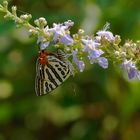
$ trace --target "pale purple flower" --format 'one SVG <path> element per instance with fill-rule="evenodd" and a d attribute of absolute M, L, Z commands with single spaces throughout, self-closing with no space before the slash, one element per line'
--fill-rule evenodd
<path fill-rule="evenodd" d="M 38 45 L 39 43 L 44 41 L 44 37 L 42 36 L 38 36 L 37 43 Z"/>
<path fill-rule="evenodd" d="M 45 50 L 47 46 L 48 47 L 50 43 L 51 42 L 44 42 L 43 44 L 43 41 L 40 45 L 40 50 Z"/>
<path fill-rule="evenodd" d="M 138 71 L 136 72 L 136 76 L 140 81 L 140 71 Z"/>
<path fill-rule="evenodd" d="M 93 59 L 99 58 L 104 52 L 100 49 L 95 49 L 90 51 L 89 50 L 89 55 L 88 56 L 90 60 Z"/>
<path fill-rule="evenodd" d="M 84 45 L 83 50 L 83 51 L 87 51 L 88 52 L 98 47 L 100 44 L 91 39 L 83 39 L 81 40 L 83 45 Z"/>
<path fill-rule="evenodd" d="M 123 69 L 127 71 L 128 75 L 128 78 L 131 79 L 135 77 L 136 76 L 140 81 L 140 71 L 138 70 L 137 69 L 134 62 L 131 60 L 126 60 L 121 64 L 123 65 L 121 65 Z"/>
<path fill-rule="evenodd" d="M 98 37 L 104 37 L 110 41 L 114 41 L 115 39 L 114 34 L 113 36 L 112 32 L 103 30 L 97 32 Z"/>
<path fill-rule="evenodd" d="M 71 38 L 70 34 L 65 34 L 65 36 L 61 36 L 61 41 L 63 44 L 70 45 L 73 43 L 73 39 Z"/>
<path fill-rule="evenodd" d="M 48 36 L 49 38 L 49 36 L 51 37 L 52 35 L 52 40 L 49 40 L 49 41 L 45 38 L 42 36 L 38 36 L 38 38 L 37 42 L 40 46 L 40 50 L 43 50 L 51 44 L 55 44 L 59 43 L 59 42 L 64 44 L 67 45 L 72 45 L 74 41 L 73 42 L 73 38 L 70 35 L 69 31 L 70 27 L 72 27 L 74 23 L 75 22 L 73 22 L 69 20 L 67 21 L 62 24 L 55 24 L 54 22 L 53 27 L 54 28 L 49 28 L 47 25 L 44 30 Z"/>
<path fill-rule="evenodd" d="M 98 58 L 93 58 L 91 59 L 90 57 L 90 62 L 91 64 L 98 63 L 101 67 L 105 69 L 108 68 L 108 60 L 104 57 L 96 57 Z"/>
<path fill-rule="evenodd" d="M 79 68 L 80 72 L 84 72 L 83 71 L 85 67 L 85 65 L 83 61 L 82 60 L 78 60 L 80 61 L 77 61 L 77 65 Z"/>
<path fill-rule="evenodd" d="M 70 20 L 69 20 L 65 22 L 64 21 L 64 25 L 68 27 L 69 28 L 73 26 L 74 24 L 75 23 Z"/>
<path fill-rule="evenodd" d="M 72 45 L 73 44 L 73 40 L 68 31 L 68 30 L 71 24 L 72 25 L 72 22 L 70 25 L 70 22 L 68 25 L 68 22 L 63 23 L 65 24 L 53 24 L 53 28 L 47 29 L 46 32 L 54 33 L 53 34 L 53 41 L 56 42 L 60 41 L 62 43 L 68 45 Z"/>
<path fill-rule="evenodd" d="M 45 48 L 49 46 L 50 42 L 49 41 L 45 41 L 47 40 L 42 36 L 38 36 L 37 43 L 38 44 L 40 45 L 40 50 L 44 50 Z"/>
<path fill-rule="evenodd" d="M 83 71 L 85 67 L 85 65 L 83 61 L 82 60 L 78 60 L 77 55 L 77 50 L 73 50 L 72 54 L 73 58 L 73 60 L 77 66 L 79 68 L 80 72 L 84 72 Z"/>
<path fill-rule="evenodd" d="M 98 63 L 101 67 L 105 69 L 108 68 L 108 60 L 106 58 L 102 57 L 101 57 L 99 58 L 98 59 Z"/>
<path fill-rule="evenodd" d="M 122 68 L 127 71 L 129 79 L 131 79 L 135 77 L 135 68 L 136 70 L 134 63 L 133 64 L 132 60 L 125 60 L 122 64 Z"/>
<path fill-rule="evenodd" d="M 96 43 L 100 44 L 101 36 L 95 36 L 94 41 Z"/>
<path fill-rule="evenodd" d="M 84 52 L 88 52 L 88 57 L 90 61 L 91 64 L 97 63 L 103 68 L 108 68 L 108 60 L 105 58 L 100 56 L 105 53 L 100 49 L 99 50 L 99 46 L 100 44 L 91 39 L 87 39 L 86 41 L 86 39 L 82 39 L 83 49 Z"/>
<path fill-rule="evenodd" d="M 111 42 L 112 42 L 116 39 L 115 38 L 112 32 L 106 30 L 110 29 L 109 28 L 110 24 L 108 22 L 104 25 L 103 30 L 101 30 L 96 33 L 97 35 L 95 38 L 95 42 L 100 42 L 101 37 L 104 37 Z"/>

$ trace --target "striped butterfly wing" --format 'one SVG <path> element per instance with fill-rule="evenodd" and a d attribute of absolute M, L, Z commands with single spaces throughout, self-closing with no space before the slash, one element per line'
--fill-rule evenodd
<path fill-rule="evenodd" d="M 64 54 L 61 55 L 60 51 L 58 54 L 59 55 L 49 54 L 44 55 L 43 59 L 45 59 L 45 63 L 44 64 L 40 63 L 40 58 L 38 58 L 36 66 L 36 83 L 35 88 L 36 86 L 36 92 L 37 96 L 40 96 L 48 93 L 54 90 L 55 89 L 65 81 L 71 75 L 70 70 L 70 68 L 67 62 L 65 61 Z"/>

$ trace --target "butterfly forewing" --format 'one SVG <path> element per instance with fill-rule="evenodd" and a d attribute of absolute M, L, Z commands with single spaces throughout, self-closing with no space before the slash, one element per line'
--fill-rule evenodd
<path fill-rule="evenodd" d="M 55 55 L 51 54 L 52 55 L 47 54 L 49 55 L 46 55 L 45 59 L 47 59 L 47 63 L 45 65 L 40 63 L 39 60 L 41 58 L 38 58 L 36 66 L 36 74 L 37 72 L 36 79 L 36 92 L 37 96 L 40 96 L 46 94 L 50 92 L 56 88 L 60 85 L 71 75 L 70 70 L 70 68 L 67 62 L 61 59 L 60 56 Z"/>

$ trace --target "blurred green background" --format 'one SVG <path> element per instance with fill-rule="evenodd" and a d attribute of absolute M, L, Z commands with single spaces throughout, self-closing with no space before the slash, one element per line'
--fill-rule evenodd
<path fill-rule="evenodd" d="M 69 79 L 61 86 L 55 90 L 52 94 L 40 97 L 36 97 L 34 87 L 35 75 L 35 66 L 38 53 L 38 49 L 36 45 L 36 40 L 28 37 L 28 33 L 26 29 L 23 28 L 17 29 L 13 22 L 4 20 L 2 12 L 0 14 L 0 140 L 140 140 L 140 82 L 136 80 L 128 80 L 126 74 L 117 66 L 110 65 L 108 69 L 104 70 L 97 65 L 90 65 L 87 63 L 86 69 L 83 73 L 79 73 Z M 138 40 L 140 36 L 140 0 L 55 0 L 9 0 L 10 6 L 15 5 L 19 8 L 18 15 L 23 14 L 22 10 L 33 15 L 33 20 L 40 17 L 45 17 L 47 20 L 50 27 L 55 21 L 56 23 L 63 22 L 69 19 L 73 20 L 75 24 L 70 31 L 75 34 L 79 28 L 83 28 L 88 35 L 92 34 L 102 28 L 106 21 L 110 22 L 111 26 L 111 31 L 115 34 L 120 34 L 123 42 L 128 39 Z"/>

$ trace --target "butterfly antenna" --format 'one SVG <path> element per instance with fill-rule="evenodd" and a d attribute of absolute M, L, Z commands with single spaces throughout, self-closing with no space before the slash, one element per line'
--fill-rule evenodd
<path fill-rule="evenodd" d="M 24 14 L 28 14 L 28 15 L 30 14 L 21 10 L 16 9 L 18 10 L 17 11 Z"/>

